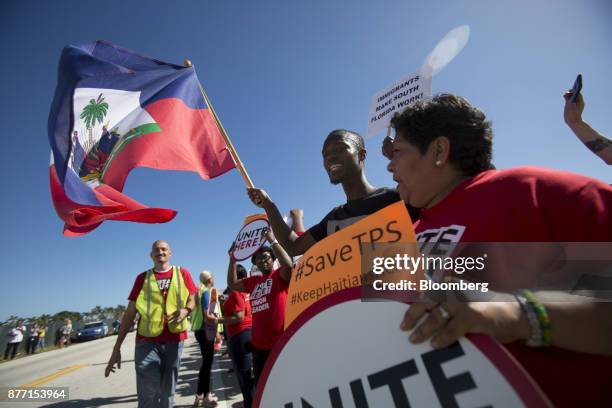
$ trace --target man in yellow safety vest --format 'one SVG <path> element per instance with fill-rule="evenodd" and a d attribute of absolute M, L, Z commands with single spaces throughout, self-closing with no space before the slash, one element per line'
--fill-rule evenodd
<path fill-rule="evenodd" d="M 123 316 L 117 340 L 105 370 L 105 377 L 121 366 L 121 356 L 120 349 L 137 312 L 140 316 L 137 332 L 134 358 L 137 378 L 138 408 L 157 407 L 172 408 L 183 342 L 187 337 L 188 322 L 186 318 L 195 308 L 195 286 L 188 270 L 177 266 L 172 266 L 169 262 L 172 252 L 167 242 L 160 240 L 153 242 L 151 255 L 155 267 L 138 275 L 128 299 L 129 303 Z"/>

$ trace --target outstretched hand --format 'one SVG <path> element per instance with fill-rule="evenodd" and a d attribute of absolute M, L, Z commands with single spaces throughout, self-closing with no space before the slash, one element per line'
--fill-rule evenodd
<path fill-rule="evenodd" d="M 107 365 L 105 369 L 105 377 L 109 376 L 111 372 L 115 373 L 115 365 L 116 363 L 118 369 L 122 368 L 121 367 L 121 355 L 120 350 L 113 350 L 113 351 Z"/>

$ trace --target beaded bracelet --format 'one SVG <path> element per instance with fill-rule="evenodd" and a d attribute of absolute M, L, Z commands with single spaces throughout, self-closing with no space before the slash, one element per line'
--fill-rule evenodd
<path fill-rule="evenodd" d="M 552 342 L 552 335 L 550 321 L 548 314 L 543 304 L 539 302 L 533 293 L 528 290 L 517 290 L 514 294 L 522 309 L 525 313 L 528 319 L 530 327 L 530 334 L 526 344 L 533 347 L 549 346 Z"/>

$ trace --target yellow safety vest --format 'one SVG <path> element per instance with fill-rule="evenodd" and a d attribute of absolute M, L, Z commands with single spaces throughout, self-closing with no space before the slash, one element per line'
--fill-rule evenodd
<path fill-rule="evenodd" d="M 173 277 L 170 284 L 165 303 L 152 269 L 148 270 L 145 277 L 142 288 L 136 300 L 136 308 L 140 316 L 137 333 L 144 337 L 158 337 L 163 331 L 164 323 L 173 313 L 182 308 L 185 308 L 189 297 L 189 292 L 186 286 L 179 266 L 173 266 Z M 183 319 L 181 323 L 168 324 L 169 331 L 173 333 L 178 333 L 187 330 L 188 324 L 187 319 Z"/>
<path fill-rule="evenodd" d="M 202 286 L 198 291 L 196 298 L 196 308 L 192 315 L 192 322 L 191 327 L 194 332 L 199 330 L 203 324 L 204 318 L 202 310 L 202 304 L 201 306 L 202 297 L 204 293 L 209 291 L 210 289 L 206 287 Z"/>

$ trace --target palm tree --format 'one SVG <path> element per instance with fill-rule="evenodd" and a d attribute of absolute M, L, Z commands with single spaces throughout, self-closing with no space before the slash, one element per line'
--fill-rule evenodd
<path fill-rule="evenodd" d="M 93 128 L 96 124 L 96 122 L 102 124 L 105 116 L 106 116 L 109 105 L 104 100 L 101 93 L 96 100 L 92 99 L 88 102 L 90 103 L 84 107 L 81 113 L 80 118 L 84 120 L 86 127 L 89 132 L 90 143 L 93 145 Z"/>
<path fill-rule="evenodd" d="M 117 319 L 121 319 L 126 310 L 126 307 L 123 305 L 116 305 L 118 306 L 114 308 L 114 318 Z"/>
<path fill-rule="evenodd" d="M 111 306 L 112 307 L 107 307 L 103 308 L 103 318 L 102 320 L 110 319 L 114 314 L 115 311 L 113 307 Z"/>
<path fill-rule="evenodd" d="M 100 305 L 96 306 L 90 311 L 91 316 L 94 317 L 99 320 L 103 320 L 104 318 L 104 310 Z"/>
<path fill-rule="evenodd" d="M 48 314 L 43 314 L 37 318 L 37 322 L 43 325 L 43 326 L 47 326 L 51 322 L 52 316 Z"/>
<path fill-rule="evenodd" d="M 12 315 L 1 325 L 7 325 L 11 326 L 15 324 L 18 320 L 24 320 L 18 316 L 14 315 Z"/>
<path fill-rule="evenodd" d="M 77 321 L 81 320 L 82 316 L 81 313 L 77 312 L 69 311 L 62 311 L 53 315 L 52 320 L 62 322 L 66 319 L 69 319 L 73 321 Z"/>

